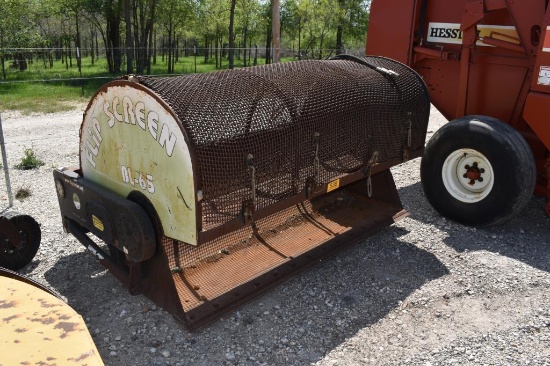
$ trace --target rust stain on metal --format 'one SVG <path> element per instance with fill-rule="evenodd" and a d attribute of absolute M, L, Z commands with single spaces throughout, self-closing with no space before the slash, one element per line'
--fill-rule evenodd
<path fill-rule="evenodd" d="M 71 318 L 72 317 L 66 314 L 61 314 L 60 316 L 59 314 L 59 319 L 62 320 L 67 320 Z"/>
<path fill-rule="evenodd" d="M 46 299 L 38 299 L 37 301 L 39 302 L 42 307 L 47 308 L 58 307 L 61 305 L 57 304 L 54 304 L 45 300 Z"/>
<path fill-rule="evenodd" d="M 44 324 L 51 324 L 55 323 L 56 320 L 54 318 L 50 317 L 42 320 L 40 321 Z"/>
<path fill-rule="evenodd" d="M 51 317 L 43 318 L 45 317 L 39 318 L 26 318 L 32 322 L 38 322 L 47 325 L 52 324 L 56 322 L 56 320 L 50 316 Z"/>
<path fill-rule="evenodd" d="M 60 329 L 64 332 L 59 336 L 62 338 L 66 337 L 68 333 L 70 333 L 79 330 L 79 325 L 78 323 L 70 322 L 60 322 L 54 326 L 54 329 Z"/>
<path fill-rule="evenodd" d="M 0 309 L 5 309 L 13 307 L 14 307 L 18 304 L 14 301 L 10 301 L 2 300 L 0 302 Z"/>
<path fill-rule="evenodd" d="M 74 359 L 70 358 L 66 360 L 70 361 L 79 362 L 84 360 L 92 356 L 94 356 L 95 353 L 94 350 L 90 350 L 87 352 L 83 353 L 76 358 Z"/>
<path fill-rule="evenodd" d="M 12 316 L 4 318 L 3 317 L 3 321 L 7 323 L 7 322 L 11 322 L 10 321 L 18 318 L 20 316 L 18 315 L 12 315 Z"/>

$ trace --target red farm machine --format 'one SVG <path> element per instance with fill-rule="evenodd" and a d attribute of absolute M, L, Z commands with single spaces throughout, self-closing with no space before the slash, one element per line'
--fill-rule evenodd
<path fill-rule="evenodd" d="M 427 145 L 421 166 L 421 177 L 426 196 L 435 209 L 445 216 L 469 225 L 487 225 L 502 222 L 519 212 L 528 203 L 533 191 L 550 199 L 550 9 L 548 0 L 452 0 L 374 0 L 371 7 L 366 53 L 386 56 L 408 65 L 418 72 L 426 83 L 432 102 L 450 122 L 436 132 Z M 545 210 L 550 215 L 550 202 Z"/>

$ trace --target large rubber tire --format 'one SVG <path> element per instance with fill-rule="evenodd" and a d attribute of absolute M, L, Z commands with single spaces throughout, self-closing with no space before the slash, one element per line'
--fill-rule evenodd
<path fill-rule="evenodd" d="M 441 215 L 461 223 L 472 226 L 487 226 L 503 223 L 523 210 L 533 194 L 536 177 L 535 161 L 531 150 L 524 138 L 512 127 L 496 119 L 484 116 L 466 116 L 450 122 L 438 130 L 428 142 L 421 163 L 421 180 L 426 197 L 430 203 Z"/>
<path fill-rule="evenodd" d="M 15 245 L 12 243 L 0 232 L 0 240 L 4 241 L 0 247 L 0 266 L 12 270 L 18 270 L 30 263 L 38 251 L 41 239 L 41 232 L 40 227 L 33 217 L 12 212 L 4 214 L 17 229 L 23 238 L 23 245 L 20 249 L 16 249 Z"/>

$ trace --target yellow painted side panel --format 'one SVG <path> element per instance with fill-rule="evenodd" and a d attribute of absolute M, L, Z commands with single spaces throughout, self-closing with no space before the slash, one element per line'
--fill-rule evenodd
<path fill-rule="evenodd" d="M 96 94 L 85 113 L 81 131 L 80 144 L 81 164 L 83 177 L 124 197 L 134 190 L 145 195 L 154 206 L 166 236 L 191 244 L 197 245 L 196 202 L 193 171 L 191 156 L 181 128 L 169 109 L 158 101 L 152 93 L 131 83 L 124 85 L 112 85 Z"/>
<path fill-rule="evenodd" d="M 81 316 L 69 306 L 56 297 L 33 286 L 4 276 L 0 276 L 0 335 L 0 366 L 25 365 L 76 365 L 99 366 L 104 365 L 96 347 Z"/>

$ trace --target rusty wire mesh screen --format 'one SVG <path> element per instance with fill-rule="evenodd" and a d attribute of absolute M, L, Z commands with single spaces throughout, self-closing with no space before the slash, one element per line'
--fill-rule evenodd
<path fill-rule="evenodd" d="M 256 209 L 261 209 L 304 190 L 307 179 L 315 176 L 318 183 L 327 183 L 338 177 L 360 169 L 378 151 L 378 162 L 402 157 L 404 149 L 408 144 L 413 151 L 423 146 L 429 114 L 429 100 L 424 84 L 415 72 L 400 63 L 382 57 L 367 57 L 360 59 L 350 59 L 290 62 L 203 74 L 188 75 L 176 77 L 140 77 L 140 82 L 154 91 L 173 108 L 190 140 L 196 160 L 195 173 L 199 178 L 199 189 L 203 190 L 202 211 L 202 230 L 208 230 L 240 216 L 244 203 L 252 197 L 252 165 L 255 169 Z M 318 172 L 314 171 L 315 149 L 320 162 Z"/>
<path fill-rule="evenodd" d="M 311 253 L 332 239 L 341 238 L 348 231 L 363 226 L 360 230 L 364 233 L 375 227 L 383 227 L 384 219 L 390 218 L 402 208 L 377 200 L 369 200 L 366 196 L 351 193 L 346 190 L 337 190 L 312 201 L 307 201 L 277 212 L 270 216 L 257 221 L 257 233 L 249 226 L 236 230 L 198 247 L 189 245 L 164 237 L 162 243 L 173 276 L 174 284 L 184 311 L 189 311 L 205 305 L 203 314 L 216 308 L 215 304 L 224 295 L 226 301 L 235 301 L 239 299 L 239 293 L 265 285 L 304 263 L 304 257 L 314 261 L 318 254 Z M 227 293 L 244 285 L 248 285 L 248 290 L 242 288 L 233 293 Z M 214 302 L 210 305 L 202 303 L 206 300 Z M 344 242 L 354 241 L 349 236 Z M 298 258 L 300 264 L 291 262 Z M 270 273 L 266 278 L 261 276 Z"/>

